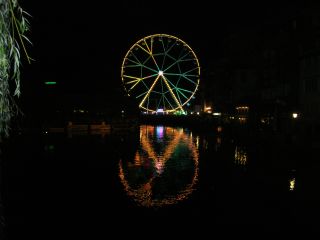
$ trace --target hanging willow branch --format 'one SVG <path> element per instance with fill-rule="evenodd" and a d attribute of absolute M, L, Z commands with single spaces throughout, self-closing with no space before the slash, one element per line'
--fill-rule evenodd
<path fill-rule="evenodd" d="M 0 139 L 2 135 L 9 136 L 9 131 L 10 121 L 17 112 L 18 110 L 14 100 L 14 96 L 20 97 L 20 68 L 21 62 L 20 49 L 22 49 L 29 63 L 32 60 L 26 51 L 25 42 L 31 43 L 25 34 L 29 29 L 29 23 L 26 16 L 31 16 L 20 7 L 17 0 L 0 0 Z M 11 88 L 14 89 L 12 94 Z"/>

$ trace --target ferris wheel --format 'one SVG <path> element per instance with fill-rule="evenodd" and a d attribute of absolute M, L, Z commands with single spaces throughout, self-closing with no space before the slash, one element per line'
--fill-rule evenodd
<path fill-rule="evenodd" d="M 198 88 L 200 75 L 200 69 L 199 62 L 195 54 L 189 45 L 177 37 L 165 34 L 155 34 L 143 38 L 136 42 L 129 50 L 126 54 L 121 67 L 121 76 L 123 84 L 129 96 L 133 96 L 137 99 L 140 108 L 149 113 L 163 112 L 166 113 L 179 111 L 185 113 L 183 107 L 192 99 Z"/>

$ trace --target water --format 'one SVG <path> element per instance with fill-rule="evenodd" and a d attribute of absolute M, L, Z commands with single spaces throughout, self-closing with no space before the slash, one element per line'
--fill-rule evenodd
<path fill-rule="evenodd" d="M 44 233 L 60 234 L 67 230 L 71 235 L 76 233 L 81 235 L 82 231 L 106 234 L 116 226 L 126 227 L 136 225 L 150 226 L 161 218 L 164 222 L 170 221 L 196 223 L 205 222 L 213 225 L 230 224 L 257 224 L 268 230 L 292 231 L 284 225 L 308 226 L 311 230 L 319 229 L 320 200 L 319 177 L 320 164 L 315 149 L 289 145 L 275 138 L 260 137 L 244 134 L 233 135 L 223 132 L 196 132 L 189 129 L 176 127 L 143 125 L 138 131 L 95 134 L 77 133 L 61 134 L 26 134 L 14 136 L 7 142 L 2 145 L 2 191 L 5 214 L 6 229 L 9 235 L 22 234 L 42 238 Z"/>

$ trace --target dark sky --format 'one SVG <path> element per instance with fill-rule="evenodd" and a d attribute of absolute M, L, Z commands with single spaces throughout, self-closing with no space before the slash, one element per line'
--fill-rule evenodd
<path fill-rule="evenodd" d="M 121 86 L 120 69 L 122 59 L 131 45 L 141 38 L 150 34 L 159 33 L 165 33 L 174 35 L 182 39 L 190 45 L 198 56 L 201 65 L 204 69 L 207 63 L 221 55 L 221 48 L 223 40 L 223 34 L 231 29 L 239 26 L 254 25 L 264 20 L 266 16 L 283 14 L 289 7 L 284 2 L 271 4 L 267 1 L 259 1 L 253 5 L 242 2 L 236 4 L 229 1 L 202 1 L 198 0 L 190 1 L 175 1 L 171 0 L 153 1 L 132 1 L 128 0 L 104 1 L 49 0 L 47 1 L 30 0 L 21 2 L 22 7 L 32 15 L 29 37 L 34 44 L 28 48 L 30 55 L 36 60 L 30 65 L 24 63 L 24 82 L 28 82 L 28 88 L 35 88 L 45 81 L 57 81 L 60 87 L 66 91 L 95 93 L 112 91 L 113 88 Z"/>

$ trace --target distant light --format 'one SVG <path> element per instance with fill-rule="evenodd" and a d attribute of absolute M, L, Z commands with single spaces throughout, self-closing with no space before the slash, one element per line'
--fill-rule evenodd
<path fill-rule="evenodd" d="M 289 180 L 289 190 L 292 191 L 295 189 L 295 178 L 293 178 Z"/>
<path fill-rule="evenodd" d="M 158 76 L 163 76 L 163 71 L 161 69 L 158 74 L 160 75 Z"/>
<path fill-rule="evenodd" d="M 213 115 L 216 116 L 221 116 L 221 112 L 214 112 Z"/>
<path fill-rule="evenodd" d="M 54 81 L 48 81 L 44 83 L 47 85 L 56 85 L 56 82 Z"/>
<path fill-rule="evenodd" d="M 292 117 L 295 119 L 298 118 L 298 113 L 292 113 Z"/>
<path fill-rule="evenodd" d="M 198 115 L 201 113 L 197 112 L 197 116 Z"/>
<path fill-rule="evenodd" d="M 121 113 L 124 113 L 124 110 L 122 110 Z"/>
<path fill-rule="evenodd" d="M 158 108 L 156 112 L 159 113 L 163 113 L 164 111 L 164 110 L 160 108 L 159 110 Z"/>

